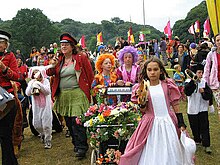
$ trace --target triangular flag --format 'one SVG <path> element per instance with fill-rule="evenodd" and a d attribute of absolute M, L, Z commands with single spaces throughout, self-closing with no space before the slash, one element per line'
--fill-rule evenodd
<path fill-rule="evenodd" d="M 191 25 L 189 29 L 188 30 L 189 33 L 195 35 L 194 29 L 194 25 Z"/>
<path fill-rule="evenodd" d="M 128 33 L 127 31 L 128 37 L 128 42 L 131 43 L 135 43 L 133 34 L 132 29 L 132 27 L 130 27 Z"/>

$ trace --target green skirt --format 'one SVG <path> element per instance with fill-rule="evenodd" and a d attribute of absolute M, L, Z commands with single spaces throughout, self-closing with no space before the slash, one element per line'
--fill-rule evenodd
<path fill-rule="evenodd" d="M 62 116 L 66 116 L 70 117 L 77 116 L 81 115 L 87 111 L 89 107 L 89 102 L 85 94 L 80 88 L 75 88 L 77 89 L 67 89 L 61 90 L 61 92 L 59 96 L 56 100 L 54 106 L 57 112 Z"/>

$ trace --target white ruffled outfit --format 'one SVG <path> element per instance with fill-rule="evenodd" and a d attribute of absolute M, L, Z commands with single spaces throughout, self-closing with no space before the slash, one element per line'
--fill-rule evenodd
<path fill-rule="evenodd" d="M 166 103 L 166 102 L 163 89 L 162 88 L 161 84 L 154 86 L 150 86 L 149 88 L 152 100 L 153 109 L 154 109 L 155 118 L 153 122 L 153 125 L 148 137 L 147 141 L 141 154 L 141 156 L 138 164 L 141 165 L 145 165 L 149 164 L 154 165 L 183 165 L 183 149 L 180 142 L 176 129 L 176 128 L 168 112 L 167 106 L 163 106 L 167 104 Z"/>

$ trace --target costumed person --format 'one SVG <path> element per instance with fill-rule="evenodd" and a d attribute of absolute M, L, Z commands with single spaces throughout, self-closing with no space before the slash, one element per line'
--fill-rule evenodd
<path fill-rule="evenodd" d="M 208 53 L 206 60 L 206 64 L 205 64 L 203 77 L 207 83 L 210 88 L 212 89 L 214 98 L 217 104 L 217 106 L 219 118 L 220 121 L 220 34 L 219 32 L 216 36 L 215 34 L 214 40 L 215 44 L 215 48 L 211 48 L 213 49 Z"/>
<path fill-rule="evenodd" d="M 33 125 L 36 130 L 40 134 L 41 140 L 44 144 L 45 149 L 50 149 L 52 146 L 51 142 L 52 138 L 52 105 L 51 92 L 50 83 L 48 79 L 47 78 L 46 71 L 44 67 L 34 66 L 36 67 L 31 67 L 29 71 L 29 78 L 32 78 L 31 79 L 28 84 L 28 86 L 26 90 L 26 95 L 31 97 L 33 117 Z"/>
<path fill-rule="evenodd" d="M 3 113 L 3 107 L 1 107 L 0 112 L 0 138 L 2 157 L 2 165 L 16 165 L 18 164 L 17 160 L 15 156 L 12 140 L 12 133 L 14 126 L 15 119 L 16 115 L 19 105 L 16 105 L 16 103 L 14 99 L 12 102 L 13 105 L 10 107 L 6 107 L 7 113 Z M 12 86 L 11 81 L 17 81 L 19 77 L 18 70 L 18 68 L 15 56 L 12 52 L 8 52 L 7 50 L 9 46 L 9 40 L 11 36 L 8 32 L 0 30 L 0 86 L 9 92 L 9 93 L 14 94 L 14 90 Z"/>
<path fill-rule="evenodd" d="M 194 139 L 194 141 L 198 144 L 202 143 L 202 147 L 203 145 L 206 153 L 210 154 L 212 151 L 210 147 L 210 138 L 209 125 L 208 114 L 209 100 L 212 99 L 212 91 L 203 78 L 202 78 L 204 66 L 201 64 L 197 64 L 195 72 L 197 79 L 187 79 L 186 82 L 185 86 L 184 91 L 187 96 L 188 100 L 188 106 L 187 110 L 188 118 Z"/>
<path fill-rule="evenodd" d="M 54 75 L 54 79 L 52 89 L 52 97 L 55 98 L 55 103 L 54 107 L 61 116 L 64 116 L 67 126 L 70 132 L 72 138 L 72 142 L 74 146 L 74 152 L 76 152 L 76 156 L 80 159 L 84 158 L 88 149 L 86 129 L 83 125 L 78 125 L 76 122 L 76 118 L 86 112 L 89 106 L 89 102 L 91 101 L 91 96 L 90 94 L 91 86 L 94 76 L 90 62 L 87 57 L 85 53 L 81 52 L 81 53 L 76 52 L 76 48 L 77 42 L 69 33 L 64 33 L 60 36 L 61 50 L 63 55 L 58 57 L 59 59 L 55 58 L 52 64 L 56 67 L 47 70 L 47 74 L 50 76 Z"/>
<path fill-rule="evenodd" d="M 138 62 L 137 61 L 138 56 L 137 49 L 132 46 L 124 46 L 124 48 L 119 51 L 119 55 L 118 57 L 121 66 L 116 70 L 116 73 L 118 77 L 117 84 L 119 86 L 131 86 L 138 82 L 138 74 L 140 70 L 140 67 L 134 63 Z M 130 101 L 131 96 L 129 95 L 122 95 L 122 101 L 126 102 L 129 101 Z"/>
<path fill-rule="evenodd" d="M 98 72 L 97 76 L 96 74 L 94 80 L 92 84 L 92 93 L 97 93 L 97 86 L 101 85 L 103 87 L 116 86 L 117 76 L 115 72 L 113 72 L 113 67 L 115 64 L 115 59 L 114 55 L 110 54 L 103 54 L 98 57 L 98 58 L 95 65 Z M 115 104 L 117 103 L 117 99 L 116 96 L 107 96 L 107 103 L 110 105 Z"/>
<path fill-rule="evenodd" d="M 146 164 L 157 165 L 167 165 L 165 164 L 174 165 L 183 165 L 185 157 L 184 156 L 184 152 L 179 138 L 180 130 L 185 130 L 186 126 L 183 119 L 182 113 L 179 112 L 179 100 L 181 96 L 177 86 L 175 84 L 172 79 L 166 77 L 167 74 L 162 62 L 158 58 L 154 57 L 154 58 L 147 60 L 141 73 L 140 78 L 140 82 L 146 81 L 146 86 L 145 90 L 141 92 L 141 98 L 139 102 L 141 109 L 144 114 L 137 127 L 135 131 L 129 140 L 124 153 L 120 159 L 119 165 L 142 165 Z M 170 109 L 171 105 L 173 110 Z M 144 96 L 142 92 L 145 92 Z M 140 88 L 141 90 L 141 83 Z"/>

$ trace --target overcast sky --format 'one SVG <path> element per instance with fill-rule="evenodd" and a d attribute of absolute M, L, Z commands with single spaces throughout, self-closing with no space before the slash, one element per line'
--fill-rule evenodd
<path fill-rule="evenodd" d="M 0 17 L 3 21 L 11 19 L 16 16 L 18 10 L 26 8 L 31 9 L 35 8 L 39 8 L 50 20 L 55 21 L 60 21 L 66 18 L 68 18 L 85 23 L 90 23 L 94 22 L 100 24 L 102 20 L 109 20 L 114 17 L 118 17 L 122 20 L 126 21 L 130 21 L 139 24 L 144 24 L 143 13 L 143 0 L 84 0 L 25 0 L 4 0 L 0 10 Z M 189 11 L 194 7 L 201 3 L 204 0 L 144 0 L 145 5 L 145 24 L 150 25 L 158 29 L 158 30 L 163 31 L 163 29 L 166 25 L 168 20 L 170 19 L 172 27 L 176 21 L 180 19 L 184 19 Z"/>

